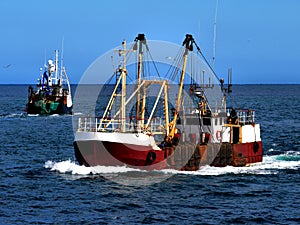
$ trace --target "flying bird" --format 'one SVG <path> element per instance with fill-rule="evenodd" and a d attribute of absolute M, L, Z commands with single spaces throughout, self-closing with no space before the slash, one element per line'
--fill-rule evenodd
<path fill-rule="evenodd" d="M 3 66 L 4 69 L 6 69 L 10 67 L 12 65 L 10 64 Z"/>

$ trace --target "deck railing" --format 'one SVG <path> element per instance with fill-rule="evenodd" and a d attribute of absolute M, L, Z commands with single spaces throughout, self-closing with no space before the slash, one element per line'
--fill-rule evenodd
<path fill-rule="evenodd" d="M 254 110 L 244 109 L 235 109 L 236 114 L 237 118 L 237 123 L 240 124 L 244 125 L 245 124 L 254 124 L 255 122 L 255 112 Z M 230 119 L 231 115 L 232 109 L 227 109 L 227 113 L 229 116 Z"/>
<path fill-rule="evenodd" d="M 79 117 L 78 122 L 78 131 L 91 132 L 120 132 L 122 123 L 122 121 L 118 119 L 105 119 L 97 117 Z M 161 118 L 153 118 L 150 123 L 150 125 L 146 128 L 143 127 L 142 124 L 136 124 L 132 122 L 128 122 L 131 120 L 126 120 L 126 122 L 124 122 L 125 126 L 125 132 L 137 132 L 148 131 L 154 134 L 158 134 L 166 132 L 165 131 L 164 124 L 164 120 Z"/>

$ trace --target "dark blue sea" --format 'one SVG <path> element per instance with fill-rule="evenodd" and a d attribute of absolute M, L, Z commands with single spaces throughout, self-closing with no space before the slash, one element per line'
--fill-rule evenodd
<path fill-rule="evenodd" d="M 300 103 L 300 85 L 237 85 L 233 87 L 234 101 L 240 108 L 251 108 L 256 110 L 256 121 L 261 124 L 261 135 L 263 140 L 264 162 L 252 166 L 235 168 L 231 167 L 217 168 L 206 166 L 195 172 L 180 172 L 172 170 L 156 171 L 149 172 L 125 167 L 107 167 L 89 168 L 78 165 L 74 157 L 72 120 L 73 116 L 27 116 L 24 110 L 27 99 L 27 85 L 0 85 L 0 224 L 300 224 Z"/>

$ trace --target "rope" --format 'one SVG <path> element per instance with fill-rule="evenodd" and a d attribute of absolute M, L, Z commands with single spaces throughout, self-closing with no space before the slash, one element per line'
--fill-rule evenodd
<path fill-rule="evenodd" d="M 193 41 L 193 42 L 195 45 L 197 49 L 197 50 L 201 55 L 205 61 L 206 63 L 209 67 L 214 75 L 218 80 L 219 81 L 220 81 L 219 77 L 217 75 L 214 70 L 211 66 L 206 58 L 202 52 L 200 48 L 194 40 Z"/>
<path fill-rule="evenodd" d="M 146 45 L 147 52 L 149 53 L 151 60 L 152 61 L 157 74 L 160 80 L 161 80 L 161 78 L 158 70 L 154 60 L 153 59 L 152 55 L 148 47 L 148 45 Z"/>

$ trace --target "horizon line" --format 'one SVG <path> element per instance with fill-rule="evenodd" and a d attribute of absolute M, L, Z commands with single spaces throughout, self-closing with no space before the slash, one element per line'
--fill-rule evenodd
<path fill-rule="evenodd" d="M 236 85 L 300 85 L 300 83 L 235 83 L 237 84 L 232 84 L 233 86 Z M 27 83 L 0 83 L 0 85 L 35 85 L 37 84 Z M 92 83 L 86 83 L 84 84 L 80 84 L 83 85 L 104 85 L 105 83 L 98 84 Z M 77 83 L 72 83 L 69 85 L 80 85 Z M 113 85 L 115 84 L 110 84 Z M 225 85 L 227 85 L 226 83 Z"/>

